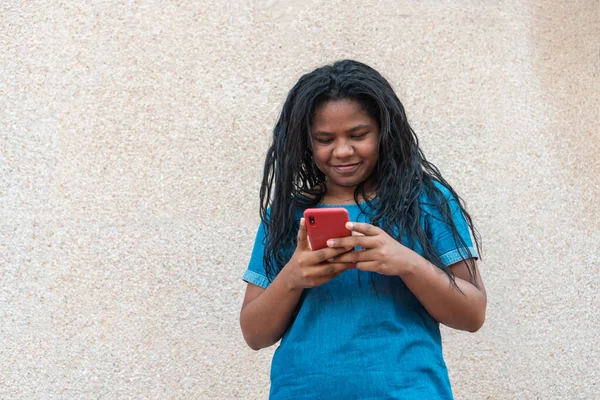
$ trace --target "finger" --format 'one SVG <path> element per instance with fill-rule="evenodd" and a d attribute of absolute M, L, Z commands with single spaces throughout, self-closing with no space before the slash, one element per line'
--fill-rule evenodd
<path fill-rule="evenodd" d="M 359 236 L 349 236 L 344 238 L 332 239 L 327 240 L 327 246 L 331 248 L 352 248 L 358 247 L 367 248 L 371 248 L 375 246 L 376 242 L 373 236 Z"/>
<path fill-rule="evenodd" d="M 350 268 L 348 267 L 346 267 L 342 270 L 338 270 L 338 271 L 327 276 L 328 280 L 334 279 L 336 277 L 340 275 L 348 269 Z"/>
<path fill-rule="evenodd" d="M 350 268 L 354 264 L 345 263 L 341 263 L 328 263 L 320 265 L 314 269 L 313 274 L 314 277 L 319 277 L 331 275 L 340 273 Z"/>
<path fill-rule="evenodd" d="M 366 236 L 375 236 L 381 233 L 381 229 L 373 225 L 365 223 L 353 222 L 347 222 L 345 227 L 353 232 L 363 233 Z"/>
<path fill-rule="evenodd" d="M 351 232 L 351 236 L 363 237 L 365 236 L 361 233 L 355 232 Z M 351 250 L 354 248 L 351 246 L 328 246 L 331 247 L 346 247 L 347 250 Z M 329 240 L 335 240 L 335 238 L 333 238 Z M 310 242 L 310 237 L 309 240 Z"/>
<path fill-rule="evenodd" d="M 313 287 L 319 286 L 337 277 L 345 271 L 340 271 L 334 273 L 315 278 L 311 281 Z"/>
<path fill-rule="evenodd" d="M 310 249 L 310 246 L 308 242 L 307 235 L 306 226 L 304 218 L 300 218 L 300 225 L 297 236 L 297 248 L 304 250 Z"/>
<path fill-rule="evenodd" d="M 317 281 L 325 277 L 333 275 L 339 274 L 350 268 L 354 264 L 340 263 L 324 263 L 312 267 L 306 270 L 303 277 L 307 280 L 311 286 L 315 286 Z"/>
<path fill-rule="evenodd" d="M 333 258 L 351 250 L 341 247 L 331 248 L 327 247 L 329 248 L 324 248 L 313 252 L 314 259 L 314 263 L 317 264 L 329 259 Z"/>
<path fill-rule="evenodd" d="M 344 272 L 346 271 L 344 270 L 340 270 L 342 271 L 339 271 L 331 275 L 330 274 L 331 279 L 332 279 L 338 276 Z"/>
<path fill-rule="evenodd" d="M 366 261 L 362 262 L 356 263 L 356 268 L 363 271 L 376 272 L 378 271 L 378 267 L 377 269 L 379 263 L 374 261 Z"/>
<path fill-rule="evenodd" d="M 372 251 L 364 250 L 352 251 L 340 255 L 331 259 L 331 262 L 335 262 L 348 263 L 355 264 L 361 262 L 368 262 L 374 260 L 374 255 Z"/>
<path fill-rule="evenodd" d="M 366 236 L 365 235 L 359 232 L 353 231 L 351 233 L 352 236 L 362 237 Z M 352 250 L 352 248 L 349 248 L 349 250 Z"/>

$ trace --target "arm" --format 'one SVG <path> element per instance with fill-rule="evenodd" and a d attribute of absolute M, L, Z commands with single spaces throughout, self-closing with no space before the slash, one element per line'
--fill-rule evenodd
<path fill-rule="evenodd" d="M 455 281 L 462 294 L 452 284 L 447 274 L 421 256 L 415 253 L 415 263 L 399 274 L 407 286 L 433 318 L 439 322 L 452 328 L 473 332 L 477 331 L 484 324 L 487 300 L 486 293 L 478 268 L 475 281 L 470 280 L 466 261 L 461 261 L 450 266 L 455 275 Z"/>
<path fill-rule="evenodd" d="M 240 315 L 240 323 L 244 338 L 249 346 L 255 351 L 275 344 L 283 335 L 288 326 L 303 289 L 288 288 L 280 274 L 267 289 L 248 283 L 245 296 Z"/>
<path fill-rule="evenodd" d="M 370 224 L 350 223 L 346 227 L 365 236 L 355 236 L 327 241 L 329 246 L 357 246 L 362 247 L 366 250 L 350 252 L 337 257 L 332 261 L 339 262 L 355 262 L 358 269 L 379 273 L 385 275 L 395 275 L 400 276 L 408 287 L 434 319 L 452 328 L 474 332 L 483 325 L 487 300 L 484 286 L 478 271 L 475 280 L 471 281 L 469 275 L 466 261 L 461 261 L 450 266 L 455 275 L 457 285 L 461 292 L 452 285 L 450 279 L 444 272 L 415 252 L 399 243 L 382 230 Z"/>
<path fill-rule="evenodd" d="M 304 219 L 302 219 L 298 233 L 298 244 L 294 255 L 269 286 L 265 289 L 252 284 L 248 284 L 240 315 L 240 324 L 246 342 L 252 349 L 257 350 L 273 345 L 282 337 L 289 324 L 304 288 L 308 288 L 320 285 L 334 278 L 352 265 L 345 263 L 330 263 L 325 261 L 348 251 L 344 248 L 328 248 L 312 251 L 308 243 Z"/>

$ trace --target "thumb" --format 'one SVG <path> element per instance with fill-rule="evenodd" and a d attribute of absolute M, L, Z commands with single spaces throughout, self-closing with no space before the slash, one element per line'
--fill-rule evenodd
<path fill-rule="evenodd" d="M 303 250 L 305 250 L 309 249 L 309 245 L 307 235 L 305 220 L 304 218 L 301 218 L 300 223 L 300 225 L 297 236 L 297 248 L 299 248 Z"/>

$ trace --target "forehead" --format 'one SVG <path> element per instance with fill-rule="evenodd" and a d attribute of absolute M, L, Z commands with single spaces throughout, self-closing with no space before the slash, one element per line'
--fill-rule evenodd
<path fill-rule="evenodd" d="M 364 109 L 358 101 L 349 99 L 329 101 L 320 105 L 315 111 L 312 122 L 312 128 L 313 132 L 321 131 L 332 132 L 347 130 L 351 129 L 359 125 L 367 125 L 376 124 L 376 122 Z"/>

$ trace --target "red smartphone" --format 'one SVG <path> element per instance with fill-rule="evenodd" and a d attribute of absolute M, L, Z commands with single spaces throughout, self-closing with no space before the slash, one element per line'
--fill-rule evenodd
<path fill-rule="evenodd" d="M 330 239 L 340 238 L 342 237 L 351 236 L 351 232 L 344 226 L 349 220 L 349 216 L 347 210 L 343 208 L 309 208 L 304 211 L 305 222 L 312 250 L 317 250 L 327 247 L 326 242 Z"/>

